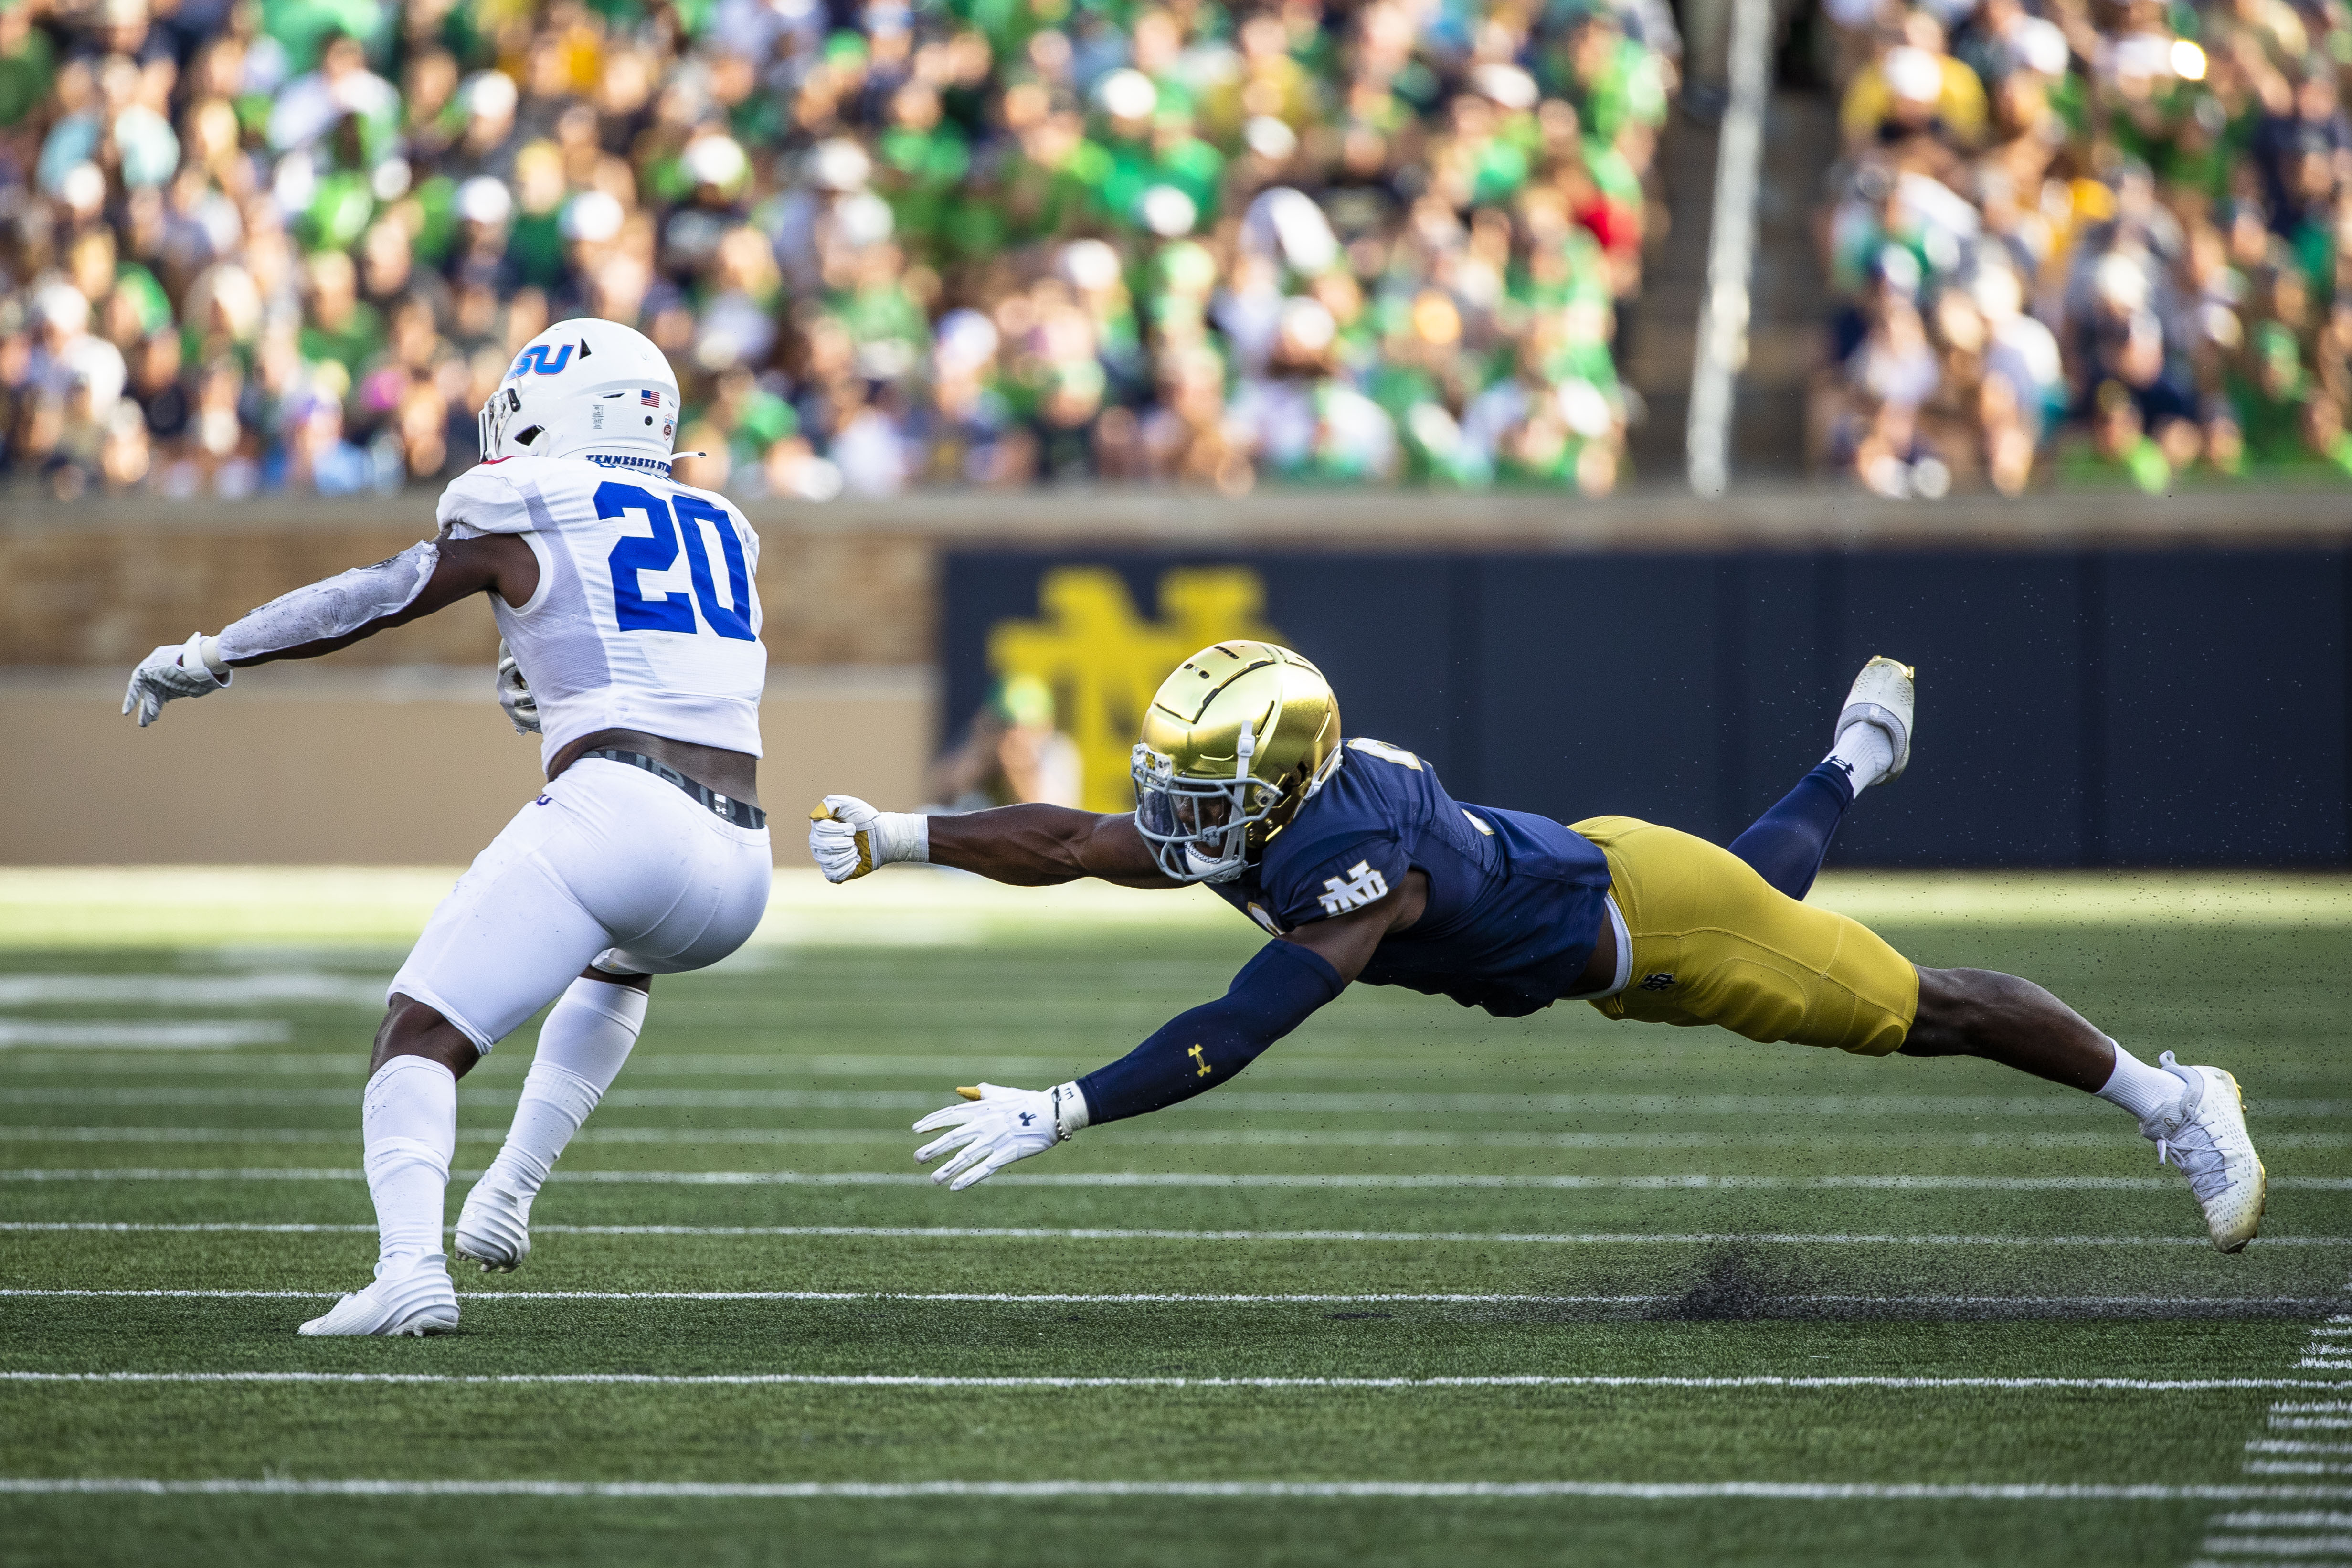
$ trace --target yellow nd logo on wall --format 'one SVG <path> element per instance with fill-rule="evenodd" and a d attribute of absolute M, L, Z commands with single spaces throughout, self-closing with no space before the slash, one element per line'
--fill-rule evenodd
<path fill-rule="evenodd" d="M 1124 812 L 1134 806 L 1129 761 L 1144 713 L 1160 683 L 1191 654 L 1216 641 L 1236 637 L 1285 641 L 1263 617 L 1265 592 L 1259 574 L 1246 568 L 1170 569 L 1158 581 L 1158 620 L 1143 620 L 1118 573 L 1101 567 L 1063 567 L 1047 571 L 1039 586 L 1039 619 L 1000 621 L 989 633 L 987 652 L 991 670 L 1000 677 L 1030 676 L 1045 682 L 1055 690 L 1057 726 L 1076 742 L 1083 759 L 1085 807 L 1099 812 Z"/>

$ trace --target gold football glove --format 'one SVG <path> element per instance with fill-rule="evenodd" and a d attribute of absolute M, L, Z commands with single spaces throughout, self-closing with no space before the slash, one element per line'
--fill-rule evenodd
<path fill-rule="evenodd" d="M 842 795 L 828 795 L 810 812 L 810 847 L 812 855 L 828 880 L 838 884 L 870 873 L 877 866 L 897 862 L 927 862 L 929 847 L 928 818 L 919 814 L 883 813 L 859 798 Z"/>

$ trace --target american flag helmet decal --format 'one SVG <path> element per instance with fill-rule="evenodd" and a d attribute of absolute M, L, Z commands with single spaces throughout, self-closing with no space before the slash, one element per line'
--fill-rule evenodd
<path fill-rule="evenodd" d="M 653 390 L 647 389 L 641 392 L 641 405 L 647 406 L 659 406 L 661 401 L 658 393 Z"/>

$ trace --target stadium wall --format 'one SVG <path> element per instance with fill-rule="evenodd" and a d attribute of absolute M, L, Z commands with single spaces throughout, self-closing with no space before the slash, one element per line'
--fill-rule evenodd
<path fill-rule="evenodd" d="M 1160 677 L 1192 648 L 1224 636 L 1266 636 L 1308 651 L 1340 692 L 1347 728 L 1422 752 L 1459 798 L 1575 818 L 1622 812 L 1727 840 L 1780 795 L 1828 747 L 1830 720 L 1860 663 L 1879 651 L 1918 664 L 1923 686 L 1922 767 L 1856 816 L 1841 837 L 1841 864 L 1906 866 L 2341 866 L 2347 862 L 2347 657 L 2352 655 L 2352 552 L 2342 548 L 1972 550 L 1940 548 L 1660 553 L 952 552 L 945 564 L 942 712 L 970 712 L 993 671 L 1032 673 L 1053 682 L 1088 764 L 1089 805 L 1123 807 L 1128 748 Z"/>
<path fill-rule="evenodd" d="M 1164 669 L 1202 641 L 1251 628 L 1284 635 L 1325 660 L 1347 700 L 1349 727 L 1427 752 L 1459 795 L 1568 815 L 1625 809 L 1718 835 L 1742 826 L 1822 750 L 1824 717 L 1860 658 L 1883 648 L 1923 664 L 1928 766 L 1853 823 L 1840 849 L 1845 862 L 1910 865 L 2344 865 L 2351 857 L 2352 499 L 2342 494 L 2072 497 L 1903 507 L 1837 491 L 1748 489 L 1717 506 L 1659 491 L 1564 507 L 1556 497 L 1265 493 L 1230 503 L 1162 491 L 1006 493 L 755 509 L 772 664 L 762 795 L 782 813 L 824 788 L 850 788 L 888 805 L 918 805 L 927 756 L 971 715 L 993 671 L 1045 661 L 1089 758 L 1095 798 L 1116 805 L 1133 714 Z M 394 552 L 431 530 L 429 506 L 414 497 L 363 503 L 15 506 L 0 522 L 0 863 L 272 862 L 445 864 L 467 858 L 533 786 L 535 748 L 511 735 L 487 695 L 496 634 L 487 613 L 463 607 L 315 663 L 249 672 L 236 695 L 139 732 L 116 714 L 123 672 L 151 647 L 215 626 L 291 585 Z"/>
<path fill-rule="evenodd" d="M 198 864 L 464 865 L 539 789 L 538 739 L 517 736 L 494 702 L 488 665 L 479 668 L 266 668 L 239 675 L 236 689 L 194 709 L 174 705 L 144 732 L 119 714 L 125 671 L 18 671 L 0 676 L 0 865 Z M 807 804 L 831 789 L 891 801 L 911 800 L 919 790 L 935 724 L 929 669 L 896 667 L 772 671 L 762 711 L 762 796 L 779 815 L 778 853 L 794 862 L 805 857 L 795 825 Z"/>

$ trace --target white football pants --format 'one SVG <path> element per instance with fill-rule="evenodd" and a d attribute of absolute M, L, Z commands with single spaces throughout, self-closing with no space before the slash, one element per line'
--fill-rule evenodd
<path fill-rule="evenodd" d="M 591 963 L 613 972 L 659 974 L 701 969 L 730 954 L 748 939 L 766 910 L 772 869 L 769 832 L 728 824 L 669 783 L 634 766 L 592 757 L 574 763 L 519 813 L 478 857 L 439 906 L 387 991 L 431 1005 L 485 1052 L 567 987 Z"/>

